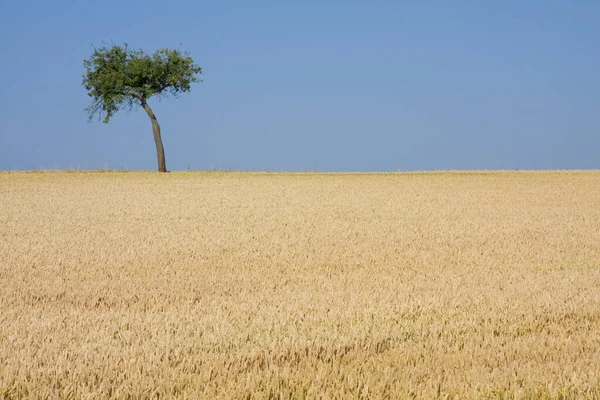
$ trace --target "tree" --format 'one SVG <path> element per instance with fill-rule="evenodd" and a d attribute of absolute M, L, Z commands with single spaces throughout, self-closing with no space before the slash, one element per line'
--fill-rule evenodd
<path fill-rule="evenodd" d="M 176 98 L 182 93 L 189 92 L 191 83 L 199 81 L 198 75 L 202 73 L 201 68 L 195 64 L 189 53 L 174 49 L 159 49 L 152 55 L 147 55 L 141 50 L 131 50 L 128 45 L 96 48 L 90 58 L 84 61 L 85 72 L 82 83 L 92 100 L 90 105 L 86 110 L 91 121 L 96 116 L 102 118 L 104 123 L 108 123 L 111 117 L 121 109 L 131 110 L 140 106 L 145 110 L 151 121 L 157 153 L 159 172 L 166 172 L 166 164 L 160 126 L 147 101 L 153 96 L 163 97 L 171 94 Z"/>

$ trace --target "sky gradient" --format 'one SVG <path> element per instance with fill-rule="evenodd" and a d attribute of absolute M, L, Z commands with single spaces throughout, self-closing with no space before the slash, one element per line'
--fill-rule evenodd
<path fill-rule="evenodd" d="M 600 1 L 386 1 L 224 2 L 107 0 L 103 1 L 0 1 L 0 170 L 60 169 L 156 169 L 156 155 L 149 118 L 143 111 L 117 114 L 109 124 L 89 123 L 84 109 L 90 101 L 81 83 L 83 60 L 92 53 L 92 45 L 125 43 L 150 53 L 161 47 L 178 47 L 189 52 L 204 71 L 203 81 L 178 99 L 149 100 L 161 126 L 169 170 L 208 169 L 310 171 L 398 171 L 476 169 L 600 169 Z"/>

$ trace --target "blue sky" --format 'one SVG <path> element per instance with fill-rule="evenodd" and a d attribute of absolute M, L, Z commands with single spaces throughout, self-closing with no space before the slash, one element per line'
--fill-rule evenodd
<path fill-rule="evenodd" d="M 118 114 L 109 124 L 88 123 L 84 110 L 89 100 L 81 84 L 82 62 L 102 42 L 124 43 L 151 53 L 160 46 L 187 49 L 204 71 L 203 81 L 179 99 L 150 100 L 162 128 L 168 168 L 314 171 L 376 171 L 462 169 L 600 169 L 600 1 L 302 1 L 205 2 L 189 1 L 14 1 L 0 0 L 0 169 L 79 168 L 156 169 L 156 157 L 150 122 L 144 111 Z"/>

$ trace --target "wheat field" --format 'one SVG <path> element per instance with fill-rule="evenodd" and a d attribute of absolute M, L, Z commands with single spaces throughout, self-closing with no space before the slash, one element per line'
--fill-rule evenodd
<path fill-rule="evenodd" d="M 0 173 L 0 399 L 190 398 L 290 399 L 521 398 L 600 398 L 600 171 L 560 171 L 556 172 L 477 172 L 354 174 L 203 172 L 157 173 L 103 172 Z"/>

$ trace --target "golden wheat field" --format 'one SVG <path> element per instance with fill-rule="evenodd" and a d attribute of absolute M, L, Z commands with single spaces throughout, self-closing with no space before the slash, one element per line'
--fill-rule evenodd
<path fill-rule="evenodd" d="M 132 398 L 357 399 L 462 398 L 600 398 L 600 171 L 576 172 L 476 172 L 363 174 L 183 172 L 179 173 L 0 173 L 0 399 Z"/>

